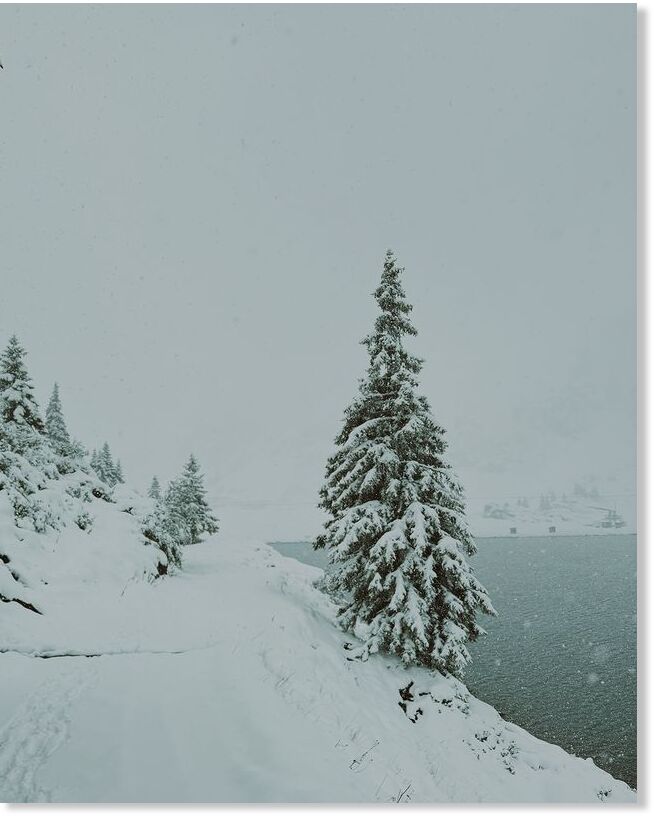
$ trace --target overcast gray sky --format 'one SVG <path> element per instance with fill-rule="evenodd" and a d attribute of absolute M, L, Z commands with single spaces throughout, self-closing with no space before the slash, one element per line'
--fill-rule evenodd
<path fill-rule="evenodd" d="M 144 485 L 154 471 L 167 480 L 193 449 L 203 463 L 217 498 L 287 503 L 290 529 L 294 503 L 311 507 L 344 407 L 353 395 L 366 358 L 359 341 L 375 316 L 372 298 L 386 247 L 393 247 L 406 270 L 405 285 L 419 333 L 412 349 L 426 360 L 422 382 L 438 420 L 448 429 L 451 458 L 473 498 L 572 488 L 571 482 L 592 473 L 621 492 L 634 490 L 635 462 L 635 6 L 374 6 L 0 6 L 0 145 L 0 344 L 15 330 L 30 352 L 29 364 L 43 403 L 57 378 L 71 431 L 91 447 L 108 439 L 135 483 Z"/>

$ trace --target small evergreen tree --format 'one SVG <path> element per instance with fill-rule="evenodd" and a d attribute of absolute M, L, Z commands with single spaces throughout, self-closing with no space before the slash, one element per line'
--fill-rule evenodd
<path fill-rule="evenodd" d="M 212 534 L 216 533 L 219 528 L 218 521 L 210 508 L 206 498 L 206 491 L 204 485 L 204 478 L 200 471 L 199 465 L 195 457 L 191 454 L 184 471 L 181 482 L 184 499 L 186 503 L 185 514 L 191 536 L 191 543 L 199 542 L 201 534 L 205 533 Z"/>
<path fill-rule="evenodd" d="M 363 341 L 370 357 L 366 375 L 360 382 L 359 395 L 347 410 L 335 453 L 328 461 L 320 505 L 330 515 L 314 547 L 328 549 L 331 566 L 327 576 L 327 587 L 341 599 L 339 618 L 343 627 L 363 639 L 362 658 L 379 651 L 397 655 L 405 662 L 459 675 L 470 660 L 466 644 L 484 632 L 477 622 L 477 612 L 494 613 L 486 592 L 474 576 L 466 559 L 476 550 L 465 520 L 462 488 L 445 459 L 446 442 L 443 429 L 434 422 L 427 399 L 416 393 L 422 362 L 405 349 L 403 338 L 417 334 L 408 317 L 412 309 L 405 299 L 399 268 L 391 251 L 387 253 L 379 288 L 374 293 L 380 311 L 372 332 Z"/>
<path fill-rule="evenodd" d="M 59 393 L 58 383 L 55 383 L 51 397 L 46 410 L 46 434 L 50 444 L 59 457 L 58 466 L 61 473 L 71 473 L 80 468 L 82 459 L 86 456 L 87 452 L 81 442 L 70 437 L 64 418 Z"/>
<path fill-rule="evenodd" d="M 178 527 L 178 522 L 166 503 L 159 499 L 155 504 L 153 511 L 144 519 L 142 531 L 146 539 L 157 544 L 166 556 L 167 564 L 160 572 L 167 573 L 170 565 L 181 566 L 181 549 L 183 536 Z"/>
<path fill-rule="evenodd" d="M 117 460 L 115 466 L 114 474 L 116 483 L 120 484 L 124 484 L 124 478 L 121 464 L 121 460 Z"/>
<path fill-rule="evenodd" d="M 185 511 L 185 496 L 181 479 L 171 480 L 164 495 L 163 502 L 167 512 L 166 522 L 168 532 L 182 545 L 187 545 L 192 542 L 192 538 Z"/>
<path fill-rule="evenodd" d="M 59 393 L 59 388 L 57 383 L 55 383 L 51 397 L 46 410 L 46 429 L 47 435 L 53 447 L 60 454 L 64 455 L 70 453 L 71 443 L 71 439 L 64 418 Z"/>
<path fill-rule="evenodd" d="M 25 365 L 26 352 L 20 344 L 17 337 L 13 335 L 0 359 L 0 422 L 5 435 L 12 438 L 12 448 L 17 451 L 23 451 L 31 446 L 40 445 L 45 428 L 33 391 L 33 386 Z"/>
<path fill-rule="evenodd" d="M 206 500 L 206 491 L 204 487 L 204 480 L 195 457 L 191 455 L 180 478 L 176 481 L 172 481 L 166 494 L 166 502 L 170 509 L 183 521 L 186 528 L 188 537 L 187 542 L 195 544 L 200 541 L 200 537 L 204 532 L 211 534 L 218 532 L 218 522 L 211 510 Z"/>
<path fill-rule="evenodd" d="M 112 487 L 116 484 L 116 468 L 114 464 L 109 445 L 106 441 L 102 447 L 98 456 L 98 467 L 96 471 L 100 479 Z"/>
<path fill-rule="evenodd" d="M 148 490 L 148 496 L 153 499 L 157 500 L 161 500 L 161 489 L 159 481 L 156 475 L 152 478 L 152 481 Z"/>
<path fill-rule="evenodd" d="M 57 512 L 39 498 L 39 491 L 47 486 L 48 479 L 58 479 L 57 457 L 45 433 L 45 427 L 34 397 L 32 383 L 25 365 L 26 352 L 13 335 L 0 359 L 0 491 L 5 490 L 12 506 L 16 522 L 29 518 L 36 531 L 43 531 L 48 526 L 56 527 Z"/>
<path fill-rule="evenodd" d="M 69 457 L 74 458 L 72 459 L 80 460 L 88 455 L 88 451 L 82 442 L 72 437 L 69 448 Z"/>

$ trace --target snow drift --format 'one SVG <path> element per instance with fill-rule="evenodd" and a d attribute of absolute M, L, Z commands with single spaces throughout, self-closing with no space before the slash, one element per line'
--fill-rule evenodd
<path fill-rule="evenodd" d="M 474 698 L 462 683 L 375 655 L 366 662 L 348 661 L 347 637 L 335 627 L 333 605 L 314 585 L 321 572 L 281 556 L 270 547 L 223 533 L 187 550 L 184 571 L 153 582 L 141 581 L 149 557 L 134 516 L 107 502 L 95 508 L 96 522 L 89 533 L 67 527 L 53 540 L 41 535 L 43 555 L 51 551 L 48 593 L 38 598 L 47 610 L 41 617 L 19 605 L 0 605 L 0 800 L 77 802 L 634 802 L 635 793 L 587 760 L 578 759 L 501 719 L 494 709 Z"/>

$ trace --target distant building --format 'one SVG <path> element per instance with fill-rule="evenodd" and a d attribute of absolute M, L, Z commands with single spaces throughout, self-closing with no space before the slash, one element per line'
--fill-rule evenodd
<path fill-rule="evenodd" d="M 620 528 L 625 526 L 626 524 L 623 518 L 614 510 L 607 510 L 607 514 L 605 518 L 599 523 L 602 528 Z"/>

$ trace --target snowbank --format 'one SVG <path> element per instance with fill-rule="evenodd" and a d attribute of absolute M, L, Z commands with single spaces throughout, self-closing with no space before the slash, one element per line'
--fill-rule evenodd
<path fill-rule="evenodd" d="M 100 514 L 89 540 L 88 563 L 78 569 L 70 562 L 57 579 L 68 588 L 42 617 L 6 604 L 0 613 L 0 801 L 113 802 L 626 802 L 635 800 L 634 792 L 587 760 L 578 759 L 502 720 L 494 709 L 472 697 L 463 684 L 424 672 L 403 670 L 396 662 L 375 656 L 365 663 L 349 661 L 344 636 L 333 624 L 333 605 L 312 585 L 321 572 L 280 555 L 268 546 L 219 535 L 188 549 L 185 571 L 155 583 L 127 582 L 116 574 L 100 581 L 112 551 L 133 535 L 131 515 L 114 511 L 103 520 Z"/>
<path fill-rule="evenodd" d="M 56 511 L 60 526 L 36 533 L 26 522 L 24 527 L 17 525 L 5 491 L 0 491 L 0 586 L 0 592 L 5 600 L 21 600 L 0 604 L 0 644 L 6 640 L 8 622 L 17 621 L 28 633 L 35 615 L 24 607 L 26 603 L 48 618 L 48 623 L 71 612 L 79 617 L 78 602 L 80 595 L 88 594 L 93 607 L 100 610 L 102 597 L 110 594 L 109 610 L 114 607 L 113 594 L 115 588 L 121 589 L 132 579 L 146 579 L 156 576 L 158 563 L 166 558 L 154 544 L 147 544 L 141 532 L 141 519 L 149 508 L 148 501 L 120 486 L 111 500 L 92 497 L 86 501 L 67 495 L 66 488 L 79 482 L 79 472 L 52 482 L 51 487 L 38 493 L 39 502 Z M 75 522 L 83 516 L 83 529 Z"/>

